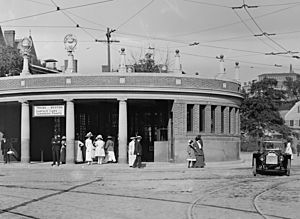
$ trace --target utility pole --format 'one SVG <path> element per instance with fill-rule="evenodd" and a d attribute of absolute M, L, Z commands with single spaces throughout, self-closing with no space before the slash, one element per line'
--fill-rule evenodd
<path fill-rule="evenodd" d="M 94 41 L 98 42 L 102 42 L 107 43 L 107 47 L 108 63 L 108 72 L 112 71 L 111 70 L 110 52 L 110 44 L 114 42 L 121 42 L 118 40 L 110 40 L 111 36 L 111 33 L 115 32 L 117 30 L 113 29 L 107 28 L 106 36 L 107 40 L 99 40 L 97 39 Z"/>

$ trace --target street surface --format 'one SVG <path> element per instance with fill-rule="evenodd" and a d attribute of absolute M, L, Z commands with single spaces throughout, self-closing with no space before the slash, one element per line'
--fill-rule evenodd
<path fill-rule="evenodd" d="M 186 164 L 154 163 L 147 163 L 145 168 L 139 169 L 133 169 L 123 164 L 109 164 L 99 165 L 73 164 L 51 167 L 50 163 L 42 163 L 26 164 L 14 163 L 6 164 L 0 163 L 0 218 L 83 218 L 98 218 L 115 219 L 120 218 L 131 219 L 136 218 L 149 219 L 172 218 L 181 219 L 204 218 L 249 218 L 253 219 L 268 218 L 300 218 L 300 157 L 295 156 L 292 162 L 291 176 L 277 175 L 258 175 L 253 177 L 251 167 L 251 153 L 242 153 L 240 161 L 208 163 L 204 169 L 188 169 Z"/>

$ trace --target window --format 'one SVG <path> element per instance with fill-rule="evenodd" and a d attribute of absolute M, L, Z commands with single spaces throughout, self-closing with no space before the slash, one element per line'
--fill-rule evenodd
<path fill-rule="evenodd" d="M 300 113 L 300 106 L 298 106 L 298 113 Z"/>
<path fill-rule="evenodd" d="M 216 106 L 211 106 L 211 133 L 215 133 L 215 127 L 216 113 Z"/>
<path fill-rule="evenodd" d="M 192 104 L 187 104 L 187 131 L 192 131 L 193 129 L 193 111 L 194 105 Z"/>
<path fill-rule="evenodd" d="M 294 120 L 290 120 L 290 126 L 294 126 Z"/>
<path fill-rule="evenodd" d="M 205 107 L 207 106 L 203 105 L 200 105 L 199 108 L 199 130 L 200 132 L 204 132 L 205 130 Z"/>
<path fill-rule="evenodd" d="M 224 106 L 221 106 L 221 133 L 222 133 L 226 132 L 224 130 L 225 124 L 225 120 L 224 116 L 225 108 Z"/>
<path fill-rule="evenodd" d="M 229 133 L 231 133 L 231 124 L 232 126 L 231 121 L 232 118 L 230 117 L 232 117 L 231 112 L 233 108 L 230 107 L 229 110 L 229 116 L 228 121 L 229 119 L 229 125 L 228 123 L 229 127 L 228 126 Z"/>

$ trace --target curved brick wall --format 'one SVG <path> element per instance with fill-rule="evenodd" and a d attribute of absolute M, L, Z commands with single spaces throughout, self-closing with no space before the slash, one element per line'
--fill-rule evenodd
<path fill-rule="evenodd" d="M 239 159 L 239 147 L 240 143 L 239 134 L 239 107 L 242 100 L 242 96 L 240 92 L 240 84 L 236 82 L 225 80 L 206 79 L 199 76 L 179 75 L 175 74 L 139 73 L 112 73 L 84 74 L 74 73 L 72 74 L 61 74 L 31 75 L 24 77 L 17 76 L 4 78 L 0 78 L 0 102 L 20 101 L 21 99 L 36 100 L 58 99 L 62 100 L 69 99 L 78 99 L 93 98 L 98 99 L 105 98 L 116 99 L 124 97 L 130 99 L 166 99 L 174 101 L 172 109 L 174 120 L 174 137 L 173 141 L 174 145 L 174 154 L 175 162 L 185 162 L 186 156 L 186 152 L 187 140 L 193 138 L 200 133 L 202 134 L 205 146 L 205 151 L 208 161 L 218 161 Z M 217 114 L 219 115 L 221 108 L 225 107 L 224 116 L 226 126 L 223 131 L 218 128 L 213 132 L 210 131 L 210 126 L 209 121 L 205 126 L 205 131 L 199 131 L 199 118 L 195 117 L 193 132 L 186 131 L 186 114 L 187 104 L 194 104 L 196 110 L 195 115 L 199 113 L 199 105 L 209 106 L 205 116 L 210 120 L 210 106 L 217 106 Z M 170 147 L 171 141 L 163 143 L 166 149 Z M 217 116 L 217 122 L 215 127 L 219 127 L 221 117 Z M 229 121 L 228 117 L 236 119 Z"/>

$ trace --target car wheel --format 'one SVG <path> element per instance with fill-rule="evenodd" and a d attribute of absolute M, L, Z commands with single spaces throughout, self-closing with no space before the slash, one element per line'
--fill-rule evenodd
<path fill-rule="evenodd" d="M 256 162 L 256 158 L 253 158 L 253 175 L 256 176 L 256 169 L 257 167 Z"/>
<path fill-rule="evenodd" d="M 286 170 L 286 175 L 289 176 L 290 176 L 291 160 L 292 159 L 288 159 Z"/>

